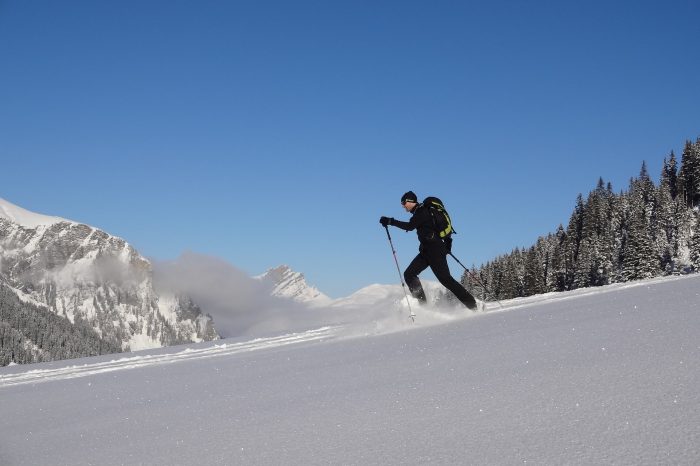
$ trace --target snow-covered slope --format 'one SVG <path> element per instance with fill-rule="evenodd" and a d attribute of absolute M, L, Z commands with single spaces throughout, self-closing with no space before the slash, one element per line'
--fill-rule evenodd
<path fill-rule="evenodd" d="M 302 273 L 293 271 L 288 265 L 282 265 L 278 267 L 270 269 L 260 276 L 254 277 L 267 285 L 270 289 L 270 294 L 277 297 L 292 299 L 292 300 L 316 306 L 322 306 L 330 303 L 332 299 L 322 293 L 315 287 L 308 285 Z"/>
<path fill-rule="evenodd" d="M 407 286 L 405 295 L 401 285 L 394 285 L 372 284 L 357 291 L 349 296 L 330 301 L 329 306 L 336 308 L 354 308 L 370 306 L 375 306 L 379 304 L 388 305 L 404 305 L 406 298 L 406 294 L 410 295 Z M 438 282 L 423 279 L 422 283 L 429 307 L 455 307 L 459 309 L 463 306 Z M 414 307 L 419 307 L 418 301 L 412 298 L 408 298 Z"/>
<path fill-rule="evenodd" d="M 404 316 L 382 334 L 372 322 L 331 325 L 287 335 L 274 335 L 248 340 L 229 340 L 139 353 L 123 358 L 102 357 L 0 369 L 0 464 L 17 465 L 69 464 L 73 465 L 270 464 L 303 465 L 338 464 L 386 465 L 399 464 L 571 464 L 700 465 L 700 342 L 700 275 L 632 283 L 504 302 L 505 309 L 480 314 L 454 313 L 447 324 L 426 325 L 432 315 L 444 312 L 418 308 L 416 324 L 409 324 L 402 309 L 389 304 L 377 309 L 378 320 Z"/>
<path fill-rule="evenodd" d="M 89 322 L 103 338 L 121 343 L 124 348 L 137 349 L 158 347 L 175 343 L 194 342 L 217 338 L 211 320 L 193 303 L 175 291 L 169 296 L 159 296 L 152 287 L 152 265 L 124 240 L 90 226 L 58 218 L 33 213 L 0 199 L 0 274 L 21 300 L 45 306 L 55 313 L 74 322 L 78 319 Z"/>
<path fill-rule="evenodd" d="M 23 227 L 31 229 L 41 226 L 49 226 L 60 222 L 75 223 L 59 217 L 49 216 L 32 212 L 15 205 L 1 198 L 0 199 L 0 219 L 6 219 Z"/>

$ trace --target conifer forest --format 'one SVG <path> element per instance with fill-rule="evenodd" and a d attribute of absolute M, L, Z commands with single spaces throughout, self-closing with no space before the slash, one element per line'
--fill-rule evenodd
<path fill-rule="evenodd" d="M 462 283 L 477 296 L 486 300 L 514 298 L 549 292 L 564 291 L 668 275 L 690 273 L 700 270 L 700 137 L 694 142 L 686 141 L 680 162 L 672 151 L 664 160 L 659 182 L 655 184 L 643 163 L 638 177 L 631 179 L 626 190 L 616 193 L 611 184 L 599 179 L 597 187 L 584 198 L 580 193 L 567 226 L 559 225 L 556 231 L 540 238 L 530 247 L 518 248 L 462 275 Z"/>
<path fill-rule="evenodd" d="M 122 351 L 121 342 L 115 339 L 102 338 L 88 322 L 78 319 L 74 322 L 63 316 L 58 315 L 42 306 L 21 301 L 15 293 L 5 284 L 0 281 L 0 368 L 12 362 L 22 364 L 83 357 L 104 354 L 118 353 Z"/>

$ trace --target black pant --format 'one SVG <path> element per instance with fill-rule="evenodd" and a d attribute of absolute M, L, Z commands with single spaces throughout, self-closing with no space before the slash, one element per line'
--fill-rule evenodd
<path fill-rule="evenodd" d="M 447 261 L 447 251 L 445 245 L 440 241 L 438 242 L 422 244 L 418 254 L 405 270 L 404 275 L 405 280 L 413 296 L 420 301 L 426 303 L 426 296 L 418 276 L 421 272 L 430 267 L 439 282 L 449 290 L 466 306 L 471 309 L 476 309 L 476 302 L 473 296 L 457 281 L 451 276 Z"/>

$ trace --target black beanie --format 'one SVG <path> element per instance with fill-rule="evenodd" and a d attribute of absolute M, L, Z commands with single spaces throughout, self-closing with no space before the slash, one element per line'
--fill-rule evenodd
<path fill-rule="evenodd" d="M 406 202 L 410 202 L 417 203 L 417 197 L 415 193 L 411 191 L 407 191 L 401 198 L 401 203 L 403 204 Z"/>

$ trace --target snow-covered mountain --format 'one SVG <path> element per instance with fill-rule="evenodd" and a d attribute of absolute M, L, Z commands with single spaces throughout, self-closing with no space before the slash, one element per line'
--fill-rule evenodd
<path fill-rule="evenodd" d="M 321 292 L 316 288 L 307 283 L 302 273 L 293 271 L 288 265 L 282 265 L 275 268 L 270 269 L 263 274 L 253 278 L 258 279 L 269 287 L 270 294 L 277 297 L 285 298 L 315 306 L 329 305 L 333 300 Z"/>
<path fill-rule="evenodd" d="M 700 275 L 640 281 L 504 301 L 497 311 L 477 314 L 419 308 L 415 323 L 410 323 L 400 308 L 384 304 L 367 313 L 317 312 L 326 316 L 357 316 L 355 323 L 308 327 L 303 331 L 226 340 L 139 353 L 117 359 L 106 356 L 67 361 L 0 368 L 0 465 L 245 464 L 325 465 L 464 464 L 472 465 L 561 464 L 700 465 L 700 345 L 700 302 L 697 295 Z M 395 321 L 377 330 L 372 318 Z M 365 290 L 364 296 L 384 294 L 381 286 Z M 404 296 L 398 285 L 393 297 Z"/>
<path fill-rule="evenodd" d="M 264 283 L 272 296 L 289 299 L 315 307 L 342 308 L 360 308 L 369 306 L 402 304 L 406 299 L 400 285 L 373 284 L 362 288 L 348 296 L 335 299 L 331 298 L 324 294 L 315 287 L 307 283 L 303 274 L 295 271 L 285 264 L 267 271 L 254 278 Z M 447 306 L 459 304 L 444 287 L 436 281 L 422 280 L 427 297 L 429 306 Z M 411 298 L 411 302 L 418 306 L 418 302 Z"/>
<path fill-rule="evenodd" d="M 203 314 L 197 305 L 176 291 L 157 293 L 153 288 L 151 264 L 124 240 L 93 227 L 61 218 L 32 213 L 0 198 L 0 276 L 22 301 L 46 308 L 72 322 L 88 323 L 106 340 L 119 343 L 123 349 L 133 350 L 214 339 L 218 337 L 210 317 Z"/>

